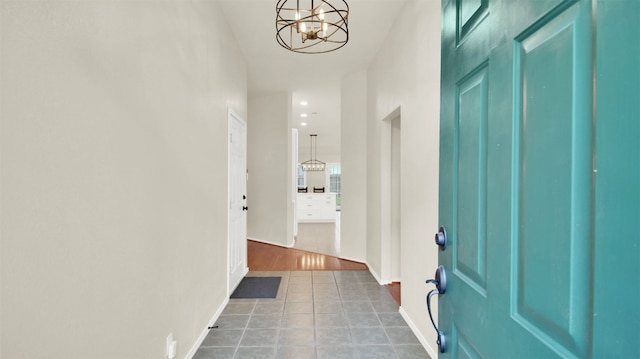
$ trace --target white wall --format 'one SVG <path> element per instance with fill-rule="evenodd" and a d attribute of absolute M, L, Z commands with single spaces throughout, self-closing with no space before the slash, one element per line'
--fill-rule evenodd
<path fill-rule="evenodd" d="M 249 175 L 247 204 L 249 208 L 247 229 L 248 237 L 260 241 L 283 246 L 293 246 L 293 216 L 292 189 L 294 185 L 291 170 L 291 134 L 290 130 L 291 108 L 291 95 L 285 92 L 274 94 L 249 99 L 248 148 L 248 163 Z"/>
<path fill-rule="evenodd" d="M 172 331 L 178 342 L 178 358 L 184 357 L 227 297 L 226 287 L 227 267 L 227 105 L 246 119 L 246 64 L 215 2 L 95 1 L 52 1 L 42 2 L 2 1 L 1 52 L 1 231 L 0 358 L 165 358 L 165 337 Z"/>
<path fill-rule="evenodd" d="M 366 72 L 361 70 L 343 78 L 341 86 L 341 134 L 341 194 L 341 256 L 347 258 L 363 262 L 367 260 L 366 252 L 367 240 L 367 167 L 367 138 L 364 134 L 367 126 L 367 87 Z"/>
<path fill-rule="evenodd" d="M 438 175 L 439 141 L 439 85 L 440 63 L 440 2 L 429 0 L 410 0 L 397 18 L 389 36 L 368 70 L 367 87 L 367 146 L 368 158 L 367 179 L 367 262 L 375 274 L 392 273 L 384 264 L 391 261 L 385 261 L 381 249 L 384 240 L 381 233 L 383 202 L 384 180 L 381 143 L 388 142 L 383 121 L 400 108 L 401 118 L 401 174 L 402 189 L 401 200 L 401 235 L 402 310 L 428 344 L 432 356 L 436 356 L 435 336 L 428 318 L 425 301 L 428 288 L 424 280 L 432 278 L 437 266 L 437 248 L 433 243 L 432 238 L 438 227 Z"/>

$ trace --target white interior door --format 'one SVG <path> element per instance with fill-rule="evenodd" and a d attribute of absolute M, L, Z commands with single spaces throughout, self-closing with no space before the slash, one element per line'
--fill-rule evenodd
<path fill-rule="evenodd" d="M 229 110 L 228 120 L 229 124 L 229 150 L 228 193 L 229 197 L 228 218 L 228 249 L 229 276 L 228 286 L 230 295 L 248 271 L 247 264 L 247 246 L 246 229 L 247 219 L 246 183 L 247 179 L 246 140 L 246 123 L 236 114 L 233 111 Z"/>

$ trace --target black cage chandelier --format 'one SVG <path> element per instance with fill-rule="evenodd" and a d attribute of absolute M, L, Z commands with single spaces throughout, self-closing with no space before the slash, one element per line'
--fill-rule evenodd
<path fill-rule="evenodd" d="M 317 139 L 317 134 L 310 134 L 310 157 L 311 159 L 302 163 L 301 164 L 303 171 L 324 171 L 327 163 L 317 160 L 316 155 L 317 155 L 317 151 L 315 147 Z"/>
<path fill-rule="evenodd" d="M 348 24 L 349 7 L 345 0 L 279 0 L 276 6 L 276 37 L 279 44 L 285 48 L 295 52 L 312 54 L 317 53 L 324 53 L 336 50 L 344 46 L 349 39 L 347 22 Z"/>

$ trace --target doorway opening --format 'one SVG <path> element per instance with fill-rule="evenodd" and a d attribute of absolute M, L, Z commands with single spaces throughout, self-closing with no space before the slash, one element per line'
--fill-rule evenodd
<path fill-rule="evenodd" d="M 390 169 L 389 173 L 390 177 L 390 214 L 389 218 L 390 228 L 390 271 L 391 281 L 395 282 L 399 282 L 401 277 L 400 268 L 401 225 L 401 120 L 399 116 L 391 120 L 390 139 Z"/>
<path fill-rule="evenodd" d="M 401 167 L 402 160 L 401 119 L 400 108 L 397 108 L 382 121 L 381 136 L 381 206 L 382 210 L 381 233 L 381 250 L 382 258 L 381 278 L 384 283 L 397 282 L 401 282 L 401 268 L 400 264 L 401 242 L 401 220 L 402 216 L 401 209 L 402 186 Z"/>
<path fill-rule="evenodd" d="M 328 162 L 325 171 L 303 173 L 304 191 L 300 191 L 297 195 L 296 216 L 298 223 L 298 230 L 294 247 L 297 249 L 339 257 L 341 248 L 340 225 L 340 201 L 341 183 L 340 178 L 341 172 L 340 163 L 334 162 Z M 298 180 L 299 185 L 302 180 Z"/>

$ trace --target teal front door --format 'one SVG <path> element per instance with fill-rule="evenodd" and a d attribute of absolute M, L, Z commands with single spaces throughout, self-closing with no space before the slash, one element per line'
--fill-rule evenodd
<path fill-rule="evenodd" d="M 640 354 L 640 204 L 640 70 L 640 2 L 634 0 L 568 1 L 540 0 L 443 0 L 439 222 L 447 231 L 447 245 L 438 257 L 447 274 L 447 291 L 439 296 L 439 328 L 446 342 L 441 357 L 496 358 L 637 358 Z"/>

